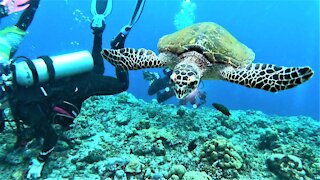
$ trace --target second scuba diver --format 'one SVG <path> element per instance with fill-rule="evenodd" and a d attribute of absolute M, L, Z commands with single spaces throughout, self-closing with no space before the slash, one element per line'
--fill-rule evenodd
<path fill-rule="evenodd" d="M 172 70 L 168 68 L 164 68 L 163 71 L 164 77 L 161 77 L 158 73 L 154 72 L 147 71 L 143 71 L 143 77 L 144 79 L 149 81 L 149 84 L 148 95 L 152 95 L 156 94 L 157 96 L 157 103 L 161 103 L 169 99 L 174 96 L 175 96 L 170 79 L 171 73 L 172 75 Z M 192 106 L 193 108 L 197 108 L 206 103 L 206 92 L 201 90 L 198 87 L 196 90 L 191 93 L 185 98 L 180 100 L 179 103 L 181 105 L 187 105 L 188 101 Z"/>

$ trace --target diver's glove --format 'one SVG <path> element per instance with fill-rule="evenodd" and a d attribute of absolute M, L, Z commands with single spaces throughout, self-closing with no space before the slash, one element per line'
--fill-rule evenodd
<path fill-rule="evenodd" d="M 32 164 L 29 166 L 29 170 L 27 175 L 27 179 L 37 178 L 41 177 L 41 173 L 44 165 L 45 164 L 44 162 L 40 162 L 40 161 L 36 159 L 32 159 L 32 163 L 31 161 Z"/>
<path fill-rule="evenodd" d="M 3 17 L 16 12 L 22 11 L 29 7 L 31 5 L 26 3 L 30 0 L 1 0 L 0 3 L 0 15 L 1 13 L 0 17 Z"/>
<path fill-rule="evenodd" d="M 103 24 L 100 26 L 94 26 L 92 21 L 91 25 L 91 29 L 93 30 L 93 34 L 102 34 L 104 30 L 106 25 L 105 24 L 104 20 L 103 19 L 101 23 Z"/>
<path fill-rule="evenodd" d="M 7 16 L 8 16 L 9 10 L 7 7 L 1 4 L 0 7 L 0 18 Z"/>
<path fill-rule="evenodd" d="M 128 36 L 129 32 L 130 31 L 132 27 L 130 26 L 124 26 L 116 37 L 112 39 L 111 44 L 111 48 L 114 49 L 119 49 L 124 48 L 124 44 L 127 36 Z"/>
<path fill-rule="evenodd" d="M 4 87 L 8 87 L 12 85 L 13 84 L 12 79 L 12 72 L 9 64 L 7 64 L 7 62 L 2 63 L 0 60 L 0 89 L 1 87 L 0 92 L 1 90 L 4 94 L 7 89 Z M 0 102 L 1 102 L 3 98 L 1 96 L 0 98 Z"/>
<path fill-rule="evenodd" d="M 2 63 L 0 61 L 0 75 L 1 77 L 4 73 L 4 75 L 9 75 L 10 73 L 10 66 L 8 64 Z"/>

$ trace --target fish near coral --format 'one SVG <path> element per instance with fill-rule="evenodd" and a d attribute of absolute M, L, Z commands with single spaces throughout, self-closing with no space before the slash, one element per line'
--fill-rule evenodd
<path fill-rule="evenodd" d="M 188 151 L 192 151 L 197 147 L 196 140 L 198 139 L 195 139 L 191 141 L 188 145 Z"/>
<path fill-rule="evenodd" d="M 231 114 L 228 108 L 222 105 L 223 104 L 213 103 L 212 105 L 214 108 L 222 113 L 227 116 L 230 116 Z"/>

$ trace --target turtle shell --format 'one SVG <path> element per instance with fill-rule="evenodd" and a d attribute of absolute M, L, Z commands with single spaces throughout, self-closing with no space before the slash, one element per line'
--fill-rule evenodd
<path fill-rule="evenodd" d="M 168 35 L 163 36 L 159 41 L 158 48 L 159 52 L 170 52 L 179 55 L 185 52 L 194 50 L 199 52 L 203 54 L 211 63 L 227 63 L 233 66 L 238 67 L 243 67 L 251 63 L 254 59 L 255 55 L 253 51 L 245 45 L 240 42 L 234 37 L 225 29 L 219 25 L 215 23 L 211 22 L 205 22 L 201 23 L 195 24 L 173 33 Z"/>

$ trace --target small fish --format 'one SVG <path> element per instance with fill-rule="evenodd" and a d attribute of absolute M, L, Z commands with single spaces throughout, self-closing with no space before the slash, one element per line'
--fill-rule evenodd
<path fill-rule="evenodd" d="M 230 116 L 231 114 L 227 107 L 223 106 L 222 104 L 214 103 L 211 105 L 216 109 L 222 113 L 227 116 Z"/>
<path fill-rule="evenodd" d="M 196 142 L 195 144 L 196 140 L 197 139 L 192 140 L 188 145 L 188 151 L 193 151 L 197 146 Z"/>

